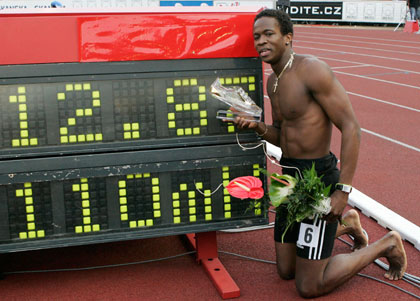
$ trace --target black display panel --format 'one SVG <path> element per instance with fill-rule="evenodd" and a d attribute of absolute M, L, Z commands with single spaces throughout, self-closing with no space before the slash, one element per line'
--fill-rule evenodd
<path fill-rule="evenodd" d="M 115 151 L 117 149 L 137 149 L 163 147 L 171 147 L 175 145 L 195 145 L 234 142 L 235 127 L 231 124 L 222 122 L 214 117 L 218 109 L 227 109 L 228 106 L 213 98 L 209 93 L 211 83 L 218 77 L 225 86 L 240 86 L 262 107 L 262 88 L 261 63 L 257 58 L 243 59 L 179 60 L 173 61 L 73 64 L 54 64 L 19 66 L 0 66 L 0 104 L 2 108 L 0 115 L 0 158 L 11 158 L 24 156 L 51 155 L 71 153 Z M 246 140 L 255 139 L 253 132 Z"/>
<path fill-rule="evenodd" d="M 267 223 L 267 219 L 259 208 L 249 210 L 250 199 L 241 200 L 231 197 L 223 186 L 236 177 L 253 175 L 266 182 L 259 168 L 265 168 L 265 156 L 261 148 L 243 151 L 236 139 L 251 146 L 260 141 L 254 131 L 237 133 L 234 125 L 216 119 L 216 112 L 229 107 L 210 95 L 210 86 L 217 77 L 226 86 L 241 86 L 261 108 L 263 104 L 261 61 L 255 58 L 236 59 L 187 60 L 23 65 L 0 66 L 0 217 L 0 253 L 190 233 L 209 231 Z"/>
<path fill-rule="evenodd" d="M 195 147 L 193 152 L 180 148 L 165 150 L 135 151 L 111 154 L 58 157 L 35 159 L 22 159 L 19 164 L 3 164 L 0 176 L 0 252 L 11 252 L 50 247 L 55 247 L 198 232 L 261 224 L 268 222 L 260 209 L 249 210 L 250 199 L 241 200 L 231 197 L 223 186 L 236 177 L 252 175 L 265 179 L 259 169 L 265 166 L 265 157 L 259 150 L 251 150 L 244 152 L 236 145 L 224 146 Z"/>

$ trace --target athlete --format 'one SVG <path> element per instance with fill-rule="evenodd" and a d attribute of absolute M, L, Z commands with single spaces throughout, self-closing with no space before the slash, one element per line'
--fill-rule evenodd
<path fill-rule="evenodd" d="M 400 235 L 394 230 L 367 247 L 367 239 L 362 232 L 356 210 L 350 210 L 342 219 L 350 222 L 350 227 L 338 226 L 338 221 L 341 217 L 346 206 L 354 175 L 358 158 L 360 139 L 360 128 L 344 88 L 335 77 L 328 65 L 313 56 L 296 54 L 292 49 L 293 25 L 288 15 L 280 10 L 265 9 L 255 17 L 253 29 L 254 46 L 263 62 L 270 64 L 273 71 L 267 82 L 267 92 L 271 103 L 273 124 L 269 126 L 263 122 L 254 122 L 238 117 L 234 122 L 239 129 L 254 129 L 264 140 L 281 147 L 283 154 L 280 164 L 301 169 L 310 168 L 314 161 L 318 173 L 326 184 L 332 184 L 331 204 L 332 210 L 324 219 L 306 220 L 287 231 L 283 243 L 280 238 L 285 226 L 285 212 L 276 212 L 275 241 L 277 268 L 280 278 L 287 279 L 295 278 L 296 286 L 300 295 L 304 297 L 315 297 L 326 294 L 343 283 L 377 258 L 384 257 L 388 260 L 390 268 L 384 276 L 391 280 L 397 280 L 402 278 L 407 266 L 405 252 Z M 350 232 L 356 235 L 354 252 L 331 257 L 335 237 Z M 333 124 L 341 131 L 340 171 L 336 168 L 337 158 L 330 151 Z M 296 174 L 295 168 L 283 168 L 283 173 Z"/>

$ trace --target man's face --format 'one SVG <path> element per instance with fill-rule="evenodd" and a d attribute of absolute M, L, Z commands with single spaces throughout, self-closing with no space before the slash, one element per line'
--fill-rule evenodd
<path fill-rule="evenodd" d="M 255 22 L 253 29 L 254 42 L 254 46 L 259 55 L 264 62 L 270 63 L 274 63 L 280 59 L 285 49 L 285 40 L 286 36 L 281 35 L 280 28 L 278 22 L 275 18 L 271 17 L 262 17 Z"/>

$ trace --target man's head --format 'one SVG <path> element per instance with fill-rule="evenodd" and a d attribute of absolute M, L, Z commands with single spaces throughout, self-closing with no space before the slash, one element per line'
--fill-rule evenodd
<path fill-rule="evenodd" d="M 263 17 L 271 17 L 276 19 L 278 23 L 280 28 L 280 32 L 284 35 L 291 33 L 293 34 L 293 24 L 288 14 L 281 10 L 270 9 L 266 9 L 261 11 L 261 12 L 257 14 L 254 20 L 254 23 L 259 19 Z"/>
<path fill-rule="evenodd" d="M 272 65 L 280 62 L 285 52 L 288 56 L 292 45 L 293 33 L 293 26 L 289 16 L 282 11 L 278 10 L 266 9 L 261 12 L 255 17 L 253 29 L 254 46 L 260 57 L 263 61 Z"/>

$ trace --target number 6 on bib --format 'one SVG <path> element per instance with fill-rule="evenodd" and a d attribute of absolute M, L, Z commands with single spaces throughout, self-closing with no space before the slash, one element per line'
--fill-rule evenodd
<path fill-rule="evenodd" d="M 312 224 L 302 223 L 301 224 L 299 233 L 299 237 L 297 243 L 298 246 L 303 246 L 315 248 L 318 246 L 319 240 L 320 227 Z"/>

